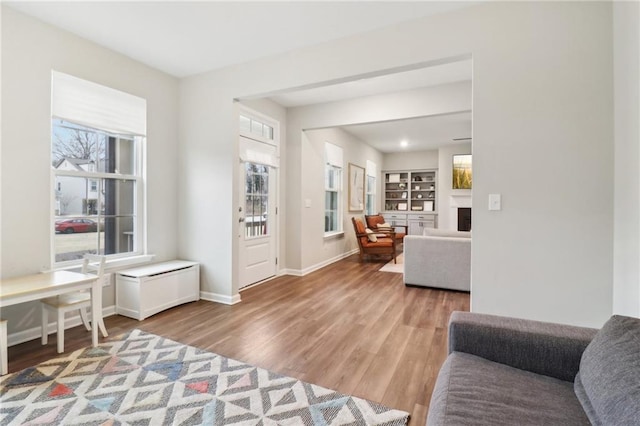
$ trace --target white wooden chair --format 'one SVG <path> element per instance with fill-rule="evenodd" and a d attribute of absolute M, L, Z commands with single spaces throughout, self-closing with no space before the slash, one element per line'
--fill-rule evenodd
<path fill-rule="evenodd" d="M 88 331 L 91 330 L 87 309 L 91 306 L 91 296 L 89 291 L 82 291 L 73 293 L 65 294 L 41 300 L 42 314 L 42 345 L 48 344 L 48 312 L 51 311 L 57 315 L 57 352 L 60 353 L 64 352 L 64 332 L 65 314 L 68 312 L 79 310 L 81 319 Z M 105 256 L 86 254 L 83 261 L 82 270 L 83 273 L 94 273 L 98 278 L 100 283 L 104 274 L 105 262 Z M 103 336 L 108 336 L 103 320 L 101 319 L 98 325 Z"/>

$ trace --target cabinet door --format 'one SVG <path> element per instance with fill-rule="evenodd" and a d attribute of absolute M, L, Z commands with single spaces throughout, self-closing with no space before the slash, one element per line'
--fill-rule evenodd
<path fill-rule="evenodd" d="M 406 226 L 407 224 L 407 215 L 403 214 L 384 214 L 383 216 L 386 222 L 393 226 Z"/>
<path fill-rule="evenodd" d="M 409 235 L 423 235 L 424 228 L 435 228 L 435 217 L 431 216 L 425 216 L 418 219 L 409 221 L 409 230 L 408 228 Z"/>

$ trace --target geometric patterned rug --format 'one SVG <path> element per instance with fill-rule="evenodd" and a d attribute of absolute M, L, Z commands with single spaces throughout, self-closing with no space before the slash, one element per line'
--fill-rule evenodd
<path fill-rule="evenodd" d="M 94 348 L 85 348 L 0 378 L 0 424 L 126 425 L 389 425 L 406 425 L 409 413 L 387 408 L 379 404 L 300 381 L 135 329 L 115 340 L 105 342 Z"/>

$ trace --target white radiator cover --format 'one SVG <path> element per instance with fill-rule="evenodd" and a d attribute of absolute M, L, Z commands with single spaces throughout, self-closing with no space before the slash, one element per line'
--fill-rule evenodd
<path fill-rule="evenodd" d="M 190 261 L 176 260 L 128 270 L 118 271 L 116 278 L 116 313 L 125 316 L 141 321 L 150 316 L 167 309 L 185 303 L 199 300 L 200 289 L 199 284 L 199 263 Z"/>

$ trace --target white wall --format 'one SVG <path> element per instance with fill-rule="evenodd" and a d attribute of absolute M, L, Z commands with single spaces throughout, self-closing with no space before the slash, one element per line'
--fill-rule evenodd
<path fill-rule="evenodd" d="M 3 278 L 38 272 L 50 268 L 52 228 L 50 199 L 53 190 L 50 178 L 51 160 L 51 70 L 60 71 L 147 99 L 147 183 L 148 251 L 156 255 L 158 261 L 174 258 L 177 254 L 177 208 L 176 204 L 177 182 L 177 122 L 178 84 L 176 79 L 68 33 L 2 6 L 2 146 L 1 173 L 2 247 L 1 274 Z M 40 320 L 39 307 L 33 302 L 2 309 L 2 317 L 8 317 L 10 332 L 37 326 Z M 113 304 L 113 286 L 105 289 L 104 305 Z"/>
<path fill-rule="evenodd" d="M 371 161 L 379 167 L 382 162 L 382 154 L 359 139 L 339 128 L 331 128 L 306 131 L 302 149 L 302 162 L 304 169 L 302 184 L 302 195 L 304 200 L 310 200 L 310 207 L 304 207 L 305 213 L 305 224 L 303 228 L 303 243 L 297 248 L 301 250 L 302 266 L 301 273 L 314 269 L 330 260 L 338 258 L 358 248 L 351 220 L 354 216 L 363 218 L 365 212 L 348 212 L 348 184 L 349 162 L 365 169 L 367 160 Z M 343 148 L 342 198 L 342 227 L 344 234 L 339 237 L 324 238 L 325 189 L 324 185 L 325 157 L 325 145 L 326 141 Z"/>
<path fill-rule="evenodd" d="M 639 105 L 640 93 L 640 2 L 613 2 L 614 76 L 615 98 L 614 110 L 615 122 L 615 222 L 613 312 L 621 314 L 640 317 L 640 129 L 639 125 L 640 109 Z"/>
<path fill-rule="evenodd" d="M 457 222 L 451 221 L 451 195 L 472 195 L 472 191 L 463 189 L 453 189 L 453 176 L 452 172 L 453 168 L 453 155 L 462 154 L 472 154 L 472 148 L 471 143 L 464 143 L 462 144 L 455 144 L 442 147 L 438 150 L 439 161 L 438 182 L 438 228 L 442 229 L 457 230 Z M 482 204 L 477 207 L 483 208 Z"/>
<path fill-rule="evenodd" d="M 203 285 L 230 296 L 237 293 L 237 281 L 232 272 L 232 227 L 237 219 L 232 197 L 236 153 L 233 99 L 373 74 L 449 58 L 473 55 L 474 203 L 484 204 L 489 193 L 502 193 L 503 209 L 497 213 L 478 208 L 474 213 L 473 283 L 472 310 L 574 324 L 599 326 L 611 315 L 613 284 L 613 135 L 612 4 L 605 2 L 490 2 L 438 15 L 185 79 L 180 84 L 181 187 L 180 255 L 204 261 Z M 299 236 L 307 222 L 302 210 L 300 185 L 287 186 L 288 224 Z M 287 181 L 296 182 L 302 177 L 300 134 L 288 131 Z M 300 128 L 301 119 L 288 115 L 289 127 Z M 331 121 L 329 116 L 317 121 L 320 127 L 337 125 Z M 287 238 L 287 254 L 301 242 Z M 295 251 L 287 262 L 302 263 Z M 387 109 L 402 108 L 401 104 L 391 104 Z M 337 109 L 332 115 L 352 112 Z"/>
<path fill-rule="evenodd" d="M 403 170 L 438 169 L 439 165 L 438 158 L 438 150 L 429 150 L 425 151 L 414 151 L 408 152 L 386 153 L 384 154 L 382 171 Z"/>

